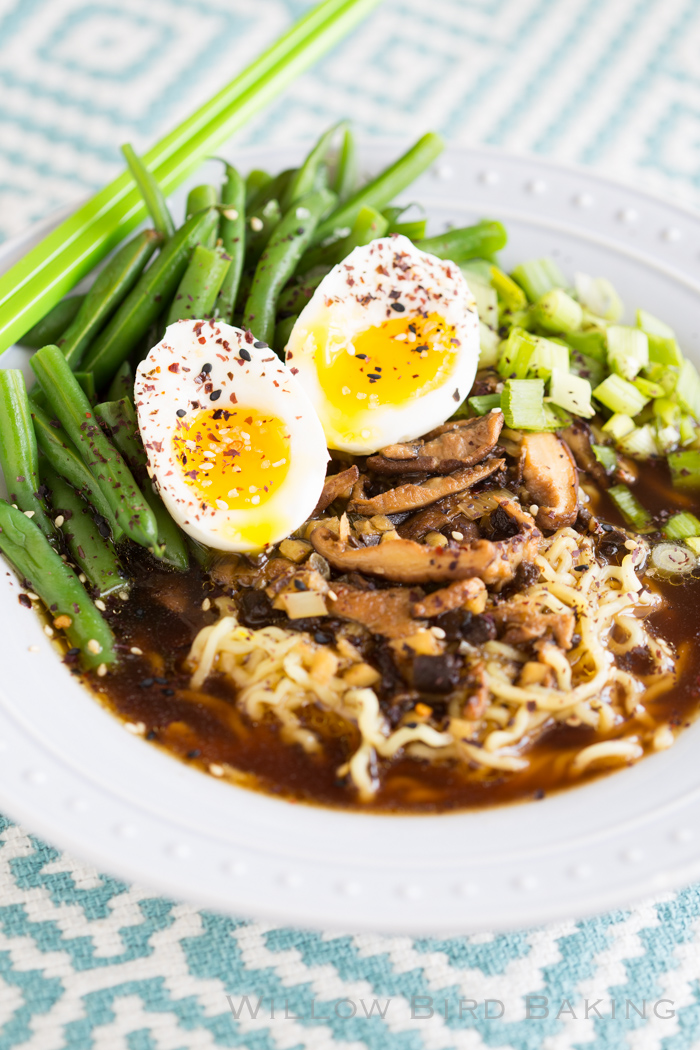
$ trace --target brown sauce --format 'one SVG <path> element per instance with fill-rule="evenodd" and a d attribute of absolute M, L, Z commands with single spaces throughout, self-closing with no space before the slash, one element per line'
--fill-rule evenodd
<path fill-rule="evenodd" d="M 528 750 L 529 766 L 523 772 L 505 774 L 476 769 L 452 761 L 434 762 L 403 756 L 380 766 L 380 789 L 371 804 L 359 804 L 354 788 L 335 774 L 338 767 L 352 754 L 358 743 L 357 731 L 315 708 L 309 712 L 310 725 L 324 740 L 324 748 L 313 755 L 283 741 L 273 719 L 253 724 L 237 710 L 233 687 L 221 677 L 212 676 L 201 693 L 192 691 L 183 664 L 198 630 L 218 619 L 218 611 L 206 601 L 221 593 L 198 567 L 177 575 L 143 560 L 135 565 L 135 580 L 129 600 L 112 604 L 109 614 L 123 659 L 116 671 L 88 683 L 105 705 L 124 721 L 141 724 L 144 737 L 205 772 L 211 764 L 231 766 L 238 771 L 237 782 L 290 800 L 386 812 L 430 813 L 540 798 L 552 792 L 604 774 L 598 769 L 574 778 L 568 768 L 578 750 L 603 738 L 589 727 L 554 726 Z M 680 657 L 680 678 L 674 689 L 645 705 L 656 722 L 681 728 L 695 717 L 700 699 L 700 580 L 690 580 L 682 585 L 656 584 L 667 604 L 648 619 L 653 631 L 672 643 Z M 698 501 L 672 489 L 665 465 L 645 465 L 635 494 L 661 520 L 682 508 L 699 511 Z M 594 499 L 596 512 L 606 521 L 620 526 L 622 522 L 604 493 Z M 604 739 L 627 735 L 637 727 L 629 720 Z"/>

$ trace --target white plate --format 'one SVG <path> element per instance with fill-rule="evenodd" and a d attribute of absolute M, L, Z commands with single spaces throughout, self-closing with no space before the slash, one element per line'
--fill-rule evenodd
<path fill-rule="evenodd" d="M 0 629 L 4 670 L 0 692 L 0 808 L 52 842 L 110 872 L 175 897 L 225 911 L 299 924 L 412 933 L 451 933 L 503 929 L 622 906 L 635 898 L 700 876 L 700 806 L 699 725 L 689 728 L 672 749 L 597 782 L 538 801 L 487 811 L 427 817 L 371 816 L 296 805 L 226 785 L 191 769 L 126 733 L 61 666 L 36 617 L 18 604 L 16 581 L 0 570 Z M 436 231 L 447 221 L 463 223 L 485 215 L 504 220 L 510 233 L 506 263 L 551 253 L 570 274 L 576 269 L 611 278 L 630 307 L 641 305 L 674 324 L 685 350 L 700 360 L 700 217 L 587 172 L 488 151 L 454 148 L 410 192 L 409 198 L 424 202 Z M 236 160 L 242 166 L 286 167 L 301 151 L 287 148 L 247 151 Z M 377 170 L 397 154 L 396 144 L 374 143 L 364 153 L 367 170 Z M 0 267 L 39 239 L 37 229 L 0 251 Z M 12 350 L 2 366 L 22 359 Z"/>

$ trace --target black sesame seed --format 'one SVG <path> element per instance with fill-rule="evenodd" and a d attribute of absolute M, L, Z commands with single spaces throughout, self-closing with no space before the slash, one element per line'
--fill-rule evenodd
<path fill-rule="evenodd" d="M 212 369 L 212 365 L 208 363 L 205 363 L 202 367 L 201 371 L 206 374 L 210 373 Z"/>
<path fill-rule="evenodd" d="M 156 739 L 156 733 L 154 730 L 150 730 L 146 735 L 145 739 L 150 741 Z"/>
<path fill-rule="evenodd" d="M 187 753 L 187 757 L 191 759 L 192 759 L 196 758 L 200 756 L 201 752 L 199 749 L 193 749 Z"/>
<path fill-rule="evenodd" d="M 142 688 L 147 688 L 151 687 L 154 683 L 154 678 L 145 678 L 138 684 Z"/>
<path fill-rule="evenodd" d="M 251 356 L 249 353 L 249 351 L 242 347 L 240 350 L 240 358 L 246 361 L 251 361 Z"/>
<path fill-rule="evenodd" d="M 162 695 L 169 697 L 175 695 L 175 690 L 171 688 L 165 688 L 161 690 Z"/>
<path fill-rule="evenodd" d="M 154 681 L 159 684 L 162 685 L 167 685 L 168 683 L 168 679 L 163 677 L 154 677 Z"/>
<path fill-rule="evenodd" d="M 257 341 L 253 344 L 255 348 L 260 349 L 267 349 L 269 345 L 262 341 Z"/>
<path fill-rule="evenodd" d="M 178 409 L 180 410 L 177 410 L 176 415 L 181 418 L 185 416 L 186 414 L 186 410 L 182 409 Z"/>
<path fill-rule="evenodd" d="M 216 401 L 221 395 L 221 391 L 220 389 L 218 390 L 214 390 L 209 396 L 210 400 L 212 401 Z"/>
<path fill-rule="evenodd" d="M 405 312 L 406 306 L 399 302 L 391 302 L 391 309 L 397 312 Z"/>
<path fill-rule="evenodd" d="M 356 354 L 355 357 L 361 360 L 367 360 L 367 355 L 363 354 Z"/>

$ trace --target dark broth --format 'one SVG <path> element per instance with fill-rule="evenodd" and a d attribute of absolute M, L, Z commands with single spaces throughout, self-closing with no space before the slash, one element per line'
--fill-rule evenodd
<path fill-rule="evenodd" d="M 324 748 L 310 755 L 299 746 L 284 743 L 274 719 L 253 724 L 236 709 L 234 688 L 221 677 L 212 676 L 202 692 L 193 692 L 182 666 L 198 630 L 216 620 L 219 612 L 205 600 L 220 594 L 201 570 L 194 568 L 185 574 L 169 573 L 146 561 L 136 564 L 135 582 L 128 602 L 114 602 L 109 613 L 123 658 L 117 670 L 102 678 L 92 678 L 89 684 L 109 709 L 126 722 L 141 723 L 144 736 L 183 760 L 206 771 L 211 763 L 235 768 L 237 782 L 290 800 L 387 812 L 429 813 L 532 799 L 604 774 L 605 770 L 593 770 L 574 778 L 568 768 L 578 750 L 597 741 L 629 734 L 636 724 L 630 719 L 605 738 L 587 726 L 556 725 L 528 749 L 529 767 L 520 773 L 497 774 L 448 761 L 434 763 L 404 756 L 380 765 L 380 789 L 371 804 L 358 802 L 354 787 L 336 777 L 336 770 L 358 746 L 357 731 L 314 708 L 310 713 L 311 727 L 323 736 Z M 646 704 L 648 713 L 659 723 L 681 728 L 695 717 L 700 696 L 700 580 L 692 579 L 682 585 L 656 584 L 667 604 L 648 618 L 653 631 L 669 641 L 679 654 L 680 677 L 675 689 Z M 698 500 L 671 489 L 666 465 L 645 465 L 635 492 L 659 520 L 680 509 L 698 509 Z M 605 495 L 594 496 L 595 509 L 604 520 L 622 526 L 621 520 Z M 133 654 L 134 646 L 146 655 Z"/>

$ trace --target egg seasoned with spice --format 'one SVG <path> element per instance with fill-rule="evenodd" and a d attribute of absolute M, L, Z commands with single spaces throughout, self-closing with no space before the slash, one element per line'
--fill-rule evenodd
<path fill-rule="evenodd" d="M 288 536 L 312 514 L 323 488 L 328 456 L 321 424 L 303 388 L 266 344 L 255 341 L 253 334 L 223 323 L 187 320 L 168 326 L 164 337 L 138 367 L 134 388 L 139 427 L 148 459 L 148 470 L 170 515 L 190 536 L 209 547 L 238 552 L 257 551 Z"/>
<path fill-rule="evenodd" d="M 353 251 L 324 278 L 294 325 L 286 350 L 286 362 L 303 385 L 320 418 L 329 447 L 359 454 L 371 453 L 387 445 L 416 438 L 448 419 L 470 390 L 479 361 L 479 329 L 476 303 L 457 265 L 418 250 L 406 237 L 398 235 L 376 240 Z"/>

